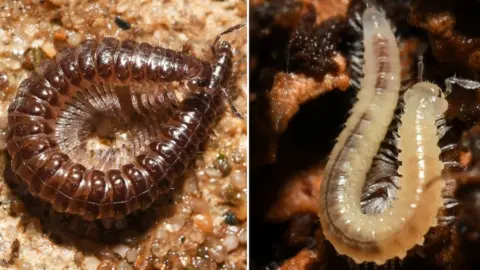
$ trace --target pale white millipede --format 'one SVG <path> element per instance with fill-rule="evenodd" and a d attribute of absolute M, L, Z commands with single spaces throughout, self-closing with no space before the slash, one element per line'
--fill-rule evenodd
<path fill-rule="evenodd" d="M 368 8 L 363 15 L 365 54 L 364 76 L 357 102 L 354 106 L 344 129 L 340 135 L 327 164 L 320 192 L 319 215 L 325 237 L 332 243 L 338 253 L 351 257 L 356 263 L 371 262 L 382 264 L 395 257 L 403 258 L 414 245 L 423 243 L 424 236 L 430 227 L 436 225 L 436 215 L 443 202 L 441 195 L 444 181 L 429 181 L 439 177 L 444 165 L 439 159 L 440 149 L 437 145 L 438 141 L 436 122 L 437 117 L 442 114 L 448 106 L 439 87 L 427 82 L 417 83 L 404 94 L 405 105 L 400 127 L 398 145 L 400 152 L 398 157 L 402 164 L 399 169 L 400 179 L 400 188 L 391 207 L 376 215 L 367 215 L 362 212 L 360 200 L 367 173 L 391 122 L 398 99 L 400 88 L 400 64 L 398 47 L 392 31 L 383 14 L 374 8 Z"/>

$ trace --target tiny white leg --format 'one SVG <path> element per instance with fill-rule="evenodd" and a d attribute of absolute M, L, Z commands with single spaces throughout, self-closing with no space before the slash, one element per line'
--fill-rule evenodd
<path fill-rule="evenodd" d="M 458 144 L 456 143 L 450 143 L 452 144 L 448 144 L 442 147 L 441 148 L 441 152 L 448 151 L 452 150 L 456 148 Z"/>
<path fill-rule="evenodd" d="M 438 219 L 439 225 L 444 226 L 452 223 L 456 220 L 456 216 L 446 216 L 442 217 L 439 217 Z"/>
<path fill-rule="evenodd" d="M 471 80 L 453 77 L 450 77 L 445 80 L 446 90 L 445 96 L 446 95 L 447 96 L 452 92 L 452 88 L 453 84 L 456 84 L 466 89 L 470 90 L 474 90 L 480 88 L 480 82 L 475 81 Z"/>
<path fill-rule="evenodd" d="M 458 206 L 459 204 L 458 200 L 457 200 L 453 198 L 445 198 L 444 201 L 444 207 L 442 208 L 447 209 L 448 209 Z"/>
<path fill-rule="evenodd" d="M 455 167 L 460 167 L 460 168 L 462 167 L 460 163 L 456 161 L 445 161 L 444 164 L 444 166 L 448 168 Z"/>

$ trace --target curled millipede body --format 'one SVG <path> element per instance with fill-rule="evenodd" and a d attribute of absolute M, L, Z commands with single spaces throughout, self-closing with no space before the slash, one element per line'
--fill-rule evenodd
<path fill-rule="evenodd" d="M 325 175 L 320 187 L 319 215 L 325 237 L 331 242 L 337 251 L 350 257 L 358 263 L 365 261 L 374 261 L 378 263 L 384 263 L 386 259 L 383 255 L 382 249 L 377 244 L 376 230 L 381 229 L 373 222 L 382 220 L 377 216 L 367 217 L 362 211 L 360 201 L 362 189 L 366 176 L 379 147 L 388 129 L 398 100 L 400 88 L 400 61 L 399 52 L 395 37 L 383 14 L 373 8 L 368 8 L 364 13 L 363 17 L 365 52 L 364 78 L 358 96 L 358 102 L 355 103 L 344 129 L 339 136 L 325 169 Z"/>
<path fill-rule="evenodd" d="M 55 210 L 78 215 L 87 220 L 111 218 L 119 219 L 137 210 L 149 207 L 157 197 L 169 191 L 174 180 L 183 173 L 196 155 L 212 124 L 223 106 L 223 88 L 231 72 L 233 52 L 229 43 L 224 41 L 214 43 L 215 65 L 182 53 L 129 40 L 121 41 L 111 38 L 106 38 L 98 42 L 88 39 L 76 47 L 67 49 L 58 54 L 55 59 L 42 62 L 37 70 L 20 85 L 17 96 L 8 111 L 7 149 L 12 158 L 12 170 L 26 183 L 31 194 L 50 203 Z M 112 143 L 110 148 L 104 151 L 98 151 L 89 157 L 87 150 L 91 133 Z M 184 82 L 190 93 L 176 106 L 176 98 L 172 91 L 165 89 L 173 82 Z M 123 137 L 127 143 L 119 143 L 114 137 Z M 133 144 L 132 150 L 125 147 L 128 143 Z"/>
<path fill-rule="evenodd" d="M 437 224 L 437 212 L 443 206 L 442 190 L 445 185 L 444 181 L 434 181 L 441 176 L 444 165 L 439 156 L 441 151 L 438 145 L 439 138 L 436 121 L 448 108 L 448 103 L 442 94 L 441 90 L 437 85 L 426 82 L 419 82 L 407 91 L 404 96 L 405 105 L 402 117 L 402 124 L 399 129 L 399 141 L 398 146 L 400 150 L 399 159 L 403 164 L 398 168 L 401 176 L 400 183 L 401 187 L 397 193 L 398 199 L 393 202 L 392 207 L 385 215 L 400 220 L 396 228 L 392 226 L 389 230 L 396 233 L 396 239 L 393 243 L 397 244 L 398 248 L 403 250 L 399 251 L 397 256 L 402 257 L 406 256 L 406 251 L 416 244 L 423 244 L 424 238 L 429 228 Z"/>
<path fill-rule="evenodd" d="M 326 167 L 325 178 L 321 185 L 320 218 L 324 234 L 339 253 L 351 257 L 356 263 L 371 262 L 382 264 L 395 257 L 404 258 L 408 250 L 416 244 L 422 244 L 428 229 L 436 224 L 436 215 L 443 202 L 441 194 L 444 183 L 440 181 L 433 181 L 440 176 L 444 164 L 439 160 L 440 149 L 437 145 L 438 141 L 436 121 L 439 115 L 443 114 L 449 105 L 441 95 L 441 90 L 434 84 L 423 82 L 416 84 L 404 94 L 404 109 L 398 134 L 399 161 L 401 162 L 398 181 L 401 187 L 397 192 L 397 199 L 392 201 L 391 207 L 375 215 L 367 215 L 362 211 L 361 202 L 362 189 L 374 157 L 386 132 L 395 108 L 400 88 L 399 79 L 400 66 L 393 32 L 382 32 L 389 39 L 383 44 L 373 44 L 384 48 L 377 47 L 374 54 L 370 52 L 372 44 L 367 42 L 372 25 L 384 30 L 389 28 L 385 21 L 375 10 L 367 9 L 364 16 L 365 41 L 365 75 L 359 100 L 355 105 L 345 128 L 342 132 Z M 365 99 L 365 92 L 374 88 L 376 92 L 369 95 L 377 98 Z M 379 74 L 376 81 L 368 81 L 368 75 Z M 369 59 L 373 57 L 377 62 L 376 72 L 372 72 L 375 62 Z M 380 95 L 387 95 L 382 100 Z M 387 83 L 388 78 L 393 82 Z"/>

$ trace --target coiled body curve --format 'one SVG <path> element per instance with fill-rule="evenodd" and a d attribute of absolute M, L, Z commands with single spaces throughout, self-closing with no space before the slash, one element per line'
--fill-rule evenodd
<path fill-rule="evenodd" d="M 405 104 L 400 126 L 398 146 L 400 153 L 398 159 L 402 164 L 399 169 L 401 186 L 391 207 L 376 215 L 367 215 L 362 212 L 360 200 L 367 173 L 393 116 L 400 89 L 400 74 L 399 56 L 394 37 L 384 17 L 372 7 L 364 12 L 365 73 L 358 101 L 355 105 L 344 129 L 340 135 L 327 164 L 320 192 L 320 219 L 324 234 L 339 253 L 351 257 L 356 263 L 371 262 L 382 264 L 395 257 L 403 258 L 414 245 L 423 243 L 424 236 L 430 227 L 436 225 L 436 214 L 442 203 L 441 191 L 444 184 L 438 180 L 444 165 L 439 158 L 440 152 L 435 121 L 449 105 L 441 95 L 441 90 L 434 84 L 423 82 L 415 85 L 404 94 Z M 379 36 L 382 41 L 375 43 L 375 36 Z M 369 34 L 373 28 L 373 39 Z M 376 75 L 376 80 L 372 80 L 372 75 Z"/>
<path fill-rule="evenodd" d="M 12 158 L 12 170 L 26 183 L 31 194 L 48 202 L 58 211 L 78 215 L 87 220 L 110 218 L 119 219 L 137 210 L 149 207 L 157 197 L 169 191 L 174 180 L 183 173 L 199 151 L 199 147 L 207 138 L 212 124 L 223 107 L 222 86 L 230 73 L 232 52 L 228 43 L 221 43 L 220 52 L 216 56 L 217 64 L 211 64 L 179 52 L 132 41 L 121 41 L 111 38 L 106 38 L 101 41 L 87 40 L 76 47 L 67 49 L 58 54 L 55 59 L 42 62 L 36 72 L 22 83 L 15 99 L 8 111 L 8 122 L 7 149 Z M 154 127 L 142 133 L 141 144 L 133 153 L 131 161 L 109 166 L 86 166 L 76 161 L 65 150 L 57 130 L 67 107 L 76 107 L 69 111 L 71 115 L 82 116 L 82 107 L 73 102 L 80 94 L 88 99 L 91 104 L 105 104 L 113 108 L 128 109 L 140 115 L 148 115 L 155 120 L 164 120 L 162 124 L 150 123 Z M 157 117 L 163 106 L 169 106 L 168 90 L 139 95 L 131 94 L 126 98 L 131 100 L 129 106 L 103 95 L 115 87 L 134 86 L 139 89 L 171 82 L 185 82 L 187 87 L 194 86 L 197 91 L 189 93 L 171 113 Z M 219 70 L 213 75 L 213 68 Z"/>
<path fill-rule="evenodd" d="M 365 261 L 374 261 L 378 263 L 383 263 L 385 259 L 378 244 L 378 239 L 384 237 L 378 233 L 379 228 L 378 224 L 382 224 L 382 218 L 377 216 L 367 216 L 361 211 L 360 198 L 366 176 L 391 121 L 398 101 L 400 88 L 400 60 L 398 47 L 393 33 L 383 14 L 373 8 L 368 8 L 363 15 L 365 52 L 364 77 L 362 81 L 362 87 L 358 94 L 358 100 L 352 109 L 351 114 L 332 151 L 325 169 L 325 175 L 320 187 L 319 215 L 324 235 L 333 245 L 338 253 L 347 255 L 358 263 Z"/>

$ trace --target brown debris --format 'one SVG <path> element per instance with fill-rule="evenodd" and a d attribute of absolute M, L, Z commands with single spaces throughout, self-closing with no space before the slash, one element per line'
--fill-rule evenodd
<path fill-rule="evenodd" d="M 287 61 L 286 65 L 287 71 L 292 70 L 304 73 L 320 80 L 327 73 L 339 72 L 341 65 L 336 58 L 338 54 L 337 47 L 341 40 L 341 34 L 344 30 L 346 25 L 345 19 L 336 17 L 325 21 L 319 25 L 315 25 L 316 13 L 313 5 L 309 5 L 309 13 L 305 14 L 300 23 L 296 28 L 293 35 L 288 41 L 286 54 Z"/>
<path fill-rule="evenodd" d="M 459 161 L 463 168 L 471 168 L 477 166 L 479 161 L 479 155 L 478 148 L 474 145 L 477 139 L 480 134 L 480 125 L 476 124 L 471 128 L 463 133 L 461 140 L 459 157 Z"/>
<path fill-rule="evenodd" d="M 322 12 L 317 12 L 317 16 L 316 23 L 319 24 L 326 20 L 330 19 L 330 18 L 339 16 L 344 17 L 347 15 L 348 7 L 350 4 L 351 0 L 324 0 L 320 1 L 316 0 L 303 0 L 304 3 L 309 3 L 313 5 L 317 11 L 321 11 Z"/>
<path fill-rule="evenodd" d="M 337 48 L 341 41 L 340 34 L 345 26 L 345 15 L 348 5 L 348 1 L 266 1 L 261 4 L 252 6 L 251 12 L 253 20 L 250 30 L 251 34 L 251 56 L 250 79 L 252 136 L 257 138 L 251 148 L 259 152 L 252 154 L 251 163 L 253 167 L 264 164 L 273 164 L 276 160 L 277 142 L 281 134 L 286 130 L 289 121 L 299 109 L 300 105 L 336 88 L 343 90 L 349 88 L 349 78 L 346 71 L 346 61 Z"/>
<path fill-rule="evenodd" d="M 346 73 L 346 59 L 342 56 L 338 54 L 333 58 L 338 67 L 338 72 L 325 74 L 320 82 L 314 78 L 298 73 L 288 73 L 280 72 L 275 75 L 273 86 L 270 92 L 266 96 L 270 111 L 271 126 L 274 133 L 269 134 L 269 139 L 266 146 L 267 150 L 263 161 L 267 163 L 273 163 L 276 159 L 276 154 L 277 142 L 279 138 L 285 131 L 291 118 L 297 113 L 301 105 L 326 93 L 335 89 L 344 90 L 348 88 L 350 83 L 348 75 Z"/>
<path fill-rule="evenodd" d="M 460 152 L 459 163 L 460 163 L 462 167 L 467 167 L 470 163 L 472 159 L 472 154 L 469 152 Z"/>
<path fill-rule="evenodd" d="M 323 165 L 319 168 L 313 168 L 308 171 L 305 171 L 297 174 L 290 179 L 287 180 L 286 183 L 279 192 L 276 201 L 272 206 L 266 215 L 266 219 L 273 222 L 279 222 L 287 220 L 298 214 L 307 213 L 312 213 L 316 215 L 320 185 L 323 175 Z"/>
<path fill-rule="evenodd" d="M 61 29 L 56 31 L 53 34 L 54 41 L 55 40 L 63 41 L 67 40 L 68 37 L 65 31 L 66 30 Z"/>
<path fill-rule="evenodd" d="M 20 245 L 20 241 L 19 243 L 18 239 L 15 239 L 12 244 L 11 247 L 11 251 L 10 258 L 8 262 L 10 264 L 14 263 L 14 261 L 19 257 Z"/>
<path fill-rule="evenodd" d="M 415 37 L 410 37 L 403 40 L 401 44 L 399 44 L 400 56 L 401 64 L 402 68 L 401 75 L 402 80 L 408 80 L 413 74 L 417 73 L 416 68 L 417 70 L 417 59 L 419 51 L 419 47 L 421 46 L 421 40 Z"/>
<path fill-rule="evenodd" d="M 275 130 L 278 135 L 282 134 L 288 126 L 288 121 L 296 114 L 299 109 L 300 105 L 323 94 L 335 89 L 346 90 L 349 86 L 349 78 L 346 74 L 346 60 L 341 56 L 337 54 L 334 58 L 340 72 L 336 73 L 327 73 L 320 82 L 310 77 L 300 74 L 296 74 L 278 73 L 275 77 L 273 88 L 267 95 L 271 109 L 271 115 L 274 122 Z"/>
<path fill-rule="evenodd" d="M 424 29 L 429 33 L 430 43 L 434 55 L 439 62 L 451 63 L 461 68 L 468 69 L 478 72 L 480 71 L 480 36 L 477 29 L 480 24 L 480 18 L 477 13 L 480 2 L 476 1 L 434 0 L 420 0 L 414 2 L 409 19 L 409 23 Z"/>
<path fill-rule="evenodd" d="M 193 220 L 194 224 L 204 232 L 207 233 L 211 233 L 213 230 L 213 222 L 210 213 L 206 214 L 208 215 L 198 214 L 193 217 Z"/>
<path fill-rule="evenodd" d="M 286 261 L 280 268 L 280 270 L 299 270 L 308 269 L 310 265 L 311 265 L 317 262 L 318 256 L 314 251 L 306 249 L 303 249 L 294 257 Z"/>
<path fill-rule="evenodd" d="M 315 20 L 316 24 L 320 24 L 329 19 L 335 17 L 344 17 L 347 15 L 348 7 L 350 0 L 339 1 L 337 0 L 325 0 L 321 1 L 315 0 L 300 0 L 296 1 L 292 1 L 286 4 L 288 12 L 276 16 L 274 22 L 286 28 L 291 28 L 296 26 L 308 12 L 309 6 L 313 6 L 316 10 L 322 12 L 316 12 L 316 18 Z M 285 16 L 290 17 L 286 20 Z"/>
<path fill-rule="evenodd" d="M 480 106 L 477 104 L 480 104 L 480 92 L 478 91 L 465 90 L 458 87 L 454 86 L 452 93 L 448 98 L 449 103 L 449 107 L 446 113 L 448 119 L 456 118 L 468 124 L 475 123 L 480 116 Z"/>
<path fill-rule="evenodd" d="M 295 216 L 289 220 L 288 229 L 286 233 L 286 239 L 289 246 L 303 246 L 307 245 L 309 240 L 312 238 L 311 235 L 315 227 L 316 223 L 318 223 L 318 216 L 314 213 L 309 213 L 307 214 L 303 214 Z"/>

